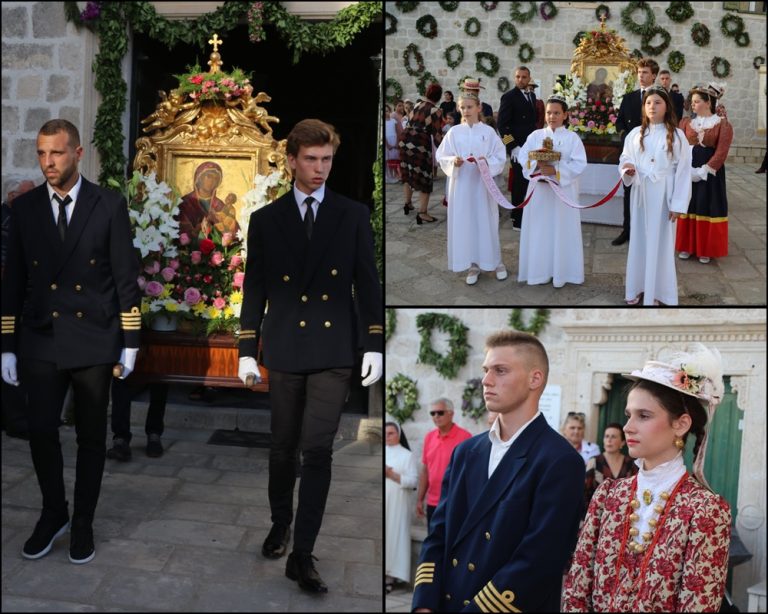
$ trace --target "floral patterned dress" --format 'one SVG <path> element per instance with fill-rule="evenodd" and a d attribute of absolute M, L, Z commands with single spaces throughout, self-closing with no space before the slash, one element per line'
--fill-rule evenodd
<path fill-rule="evenodd" d="M 673 494 L 659 520 L 652 544 L 645 552 L 636 553 L 627 547 L 627 533 L 629 529 L 630 502 L 635 495 L 636 477 L 604 482 L 597 490 L 591 501 L 585 523 L 580 533 L 571 568 L 564 583 L 563 612 L 717 612 L 720 606 L 725 588 L 730 537 L 731 514 L 727 502 L 686 474 Z"/>
<path fill-rule="evenodd" d="M 585 512 L 588 508 L 591 500 L 596 490 L 605 480 L 620 479 L 633 476 L 637 473 L 638 469 L 633 458 L 624 455 L 619 474 L 614 476 L 606 457 L 602 453 L 587 462 L 585 482 Z"/>
<path fill-rule="evenodd" d="M 416 105 L 411 114 L 399 144 L 400 150 L 400 163 L 402 180 L 414 190 L 430 194 L 433 190 L 433 159 L 432 139 L 438 142 L 442 134 L 443 119 L 441 110 L 429 100 L 424 100 Z"/>

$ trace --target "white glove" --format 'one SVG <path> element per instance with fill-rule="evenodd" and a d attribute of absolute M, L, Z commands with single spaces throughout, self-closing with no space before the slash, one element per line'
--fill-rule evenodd
<path fill-rule="evenodd" d="M 244 385 L 247 385 L 247 379 L 250 374 L 255 377 L 253 384 L 257 384 L 262 382 L 257 363 L 254 357 L 247 356 L 239 358 L 238 377 L 242 380 Z"/>
<path fill-rule="evenodd" d="M 701 178 L 698 173 L 698 168 L 692 168 L 691 173 L 691 182 L 694 183 L 701 181 Z"/>
<path fill-rule="evenodd" d="M 510 153 L 510 159 L 515 162 L 517 162 L 517 157 L 521 148 L 520 146 L 515 146 Z"/>
<path fill-rule="evenodd" d="M 363 357 L 361 375 L 364 378 L 362 382 L 362 386 L 368 386 L 379 380 L 382 374 L 383 366 L 383 355 L 379 352 L 366 352 Z"/>
<path fill-rule="evenodd" d="M 122 365 L 123 369 L 119 379 L 124 379 L 134 370 L 136 358 L 138 353 L 138 348 L 124 348 L 121 353 L 119 364 Z"/>
<path fill-rule="evenodd" d="M 699 176 L 702 181 L 706 181 L 708 177 L 708 173 L 707 168 L 705 165 L 693 170 L 697 172 Z"/>
<path fill-rule="evenodd" d="M 20 382 L 18 381 L 17 370 L 17 359 L 15 354 L 11 352 L 2 353 L 2 378 L 8 385 L 19 386 Z"/>

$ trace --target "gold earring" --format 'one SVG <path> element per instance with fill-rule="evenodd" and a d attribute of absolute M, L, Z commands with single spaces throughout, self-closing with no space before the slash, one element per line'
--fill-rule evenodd
<path fill-rule="evenodd" d="M 681 450 L 685 447 L 685 443 L 683 439 L 679 437 L 675 437 L 674 443 L 676 447 L 680 450 Z"/>

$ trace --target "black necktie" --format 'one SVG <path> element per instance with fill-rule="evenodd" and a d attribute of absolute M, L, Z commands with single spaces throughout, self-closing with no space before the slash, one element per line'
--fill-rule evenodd
<path fill-rule="evenodd" d="M 311 239 L 313 229 L 314 221 L 314 213 L 312 208 L 312 204 L 314 200 L 311 196 L 305 199 L 304 203 L 306 206 L 306 212 L 304 218 L 304 222 L 306 234 L 308 239 Z"/>
<path fill-rule="evenodd" d="M 65 239 L 67 228 L 66 206 L 73 200 L 68 194 L 63 200 L 55 193 L 53 197 L 59 205 L 59 211 L 57 221 L 57 226 L 59 235 L 62 242 L 63 243 Z"/>
<path fill-rule="evenodd" d="M 533 102 L 531 97 L 530 92 L 525 92 L 525 96 L 529 104 L 533 107 Z"/>

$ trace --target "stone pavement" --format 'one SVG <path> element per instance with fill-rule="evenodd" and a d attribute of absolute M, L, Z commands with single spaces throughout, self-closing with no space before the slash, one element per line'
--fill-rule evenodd
<path fill-rule="evenodd" d="M 48 555 L 34 562 L 22 558 L 20 551 L 39 517 L 40 497 L 27 442 L 2 435 L 2 611 L 164 611 L 197 612 L 208 611 L 367 612 L 382 611 L 382 449 L 380 437 L 365 437 L 367 423 L 354 414 L 344 414 L 334 454 L 332 482 L 323 525 L 315 547 L 316 567 L 330 589 L 326 596 L 306 594 L 284 575 L 286 557 L 276 561 L 266 560 L 259 553 L 270 524 L 267 490 L 268 449 L 207 445 L 212 428 L 231 428 L 237 419 L 242 430 L 258 430 L 257 423 L 269 425 L 265 409 L 203 409 L 169 403 L 163 442 L 167 452 L 155 460 L 144 455 L 143 423 L 147 403 L 134 403 L 132 461 L 128 463 L 107 460 L 94 526 L 96 558 L 83 566 L 68 562 L 68 535 L 58 539 Z M 74 427 L 61 427 L 68 500 L 72 511 L 76 443 Z M 199 428 L 179 428 L 186 424 L 197 424 Z"/>
<path fill-rule="evenodd" d="M 386 301 L 389 306 L 484 305 L 503 304 L 526 305 L 623 305 L 627 244 L 618 247 L 610 245 L 620 228 L 588 223 L 582 224 L 585 271 L 585 283 L 581 285 L 566 284 L 564 288 L 556 289 L 551 284 L 531 286 L 517 281 L 518 254 L 520 234 L 513 231 L 509 214 L 502 210 L 500 216 L 500 235 L 503 261 L 509 272 L 507 280 L 500 282 L 490 273 L 481 274 L 479 282 L 471 287 L 464 282 L 466 275 L 447 270 L 446 251 L 447 210 L 441 206 L 446 181 L 441 170 L 430 199 L 429 212 L 440 221 L 417 226 L 415 211 L 406 217 L 403 213 L 403 190 L 401 184 L 386 184 L 385 208 L 386 224 Z M 741 164 L 726 165 L 729 206 L 729 256 L 704 265 L 693 259 L 683 261 L 676 258 L 680 305 L 765 305 L 766 298 L 766 175 L 753 173 L 759 164 Z M 507 169 L 496 180 L 506 196 Z M 414 194 L 413 204 L 418 207 L 418 194 Z"/>

